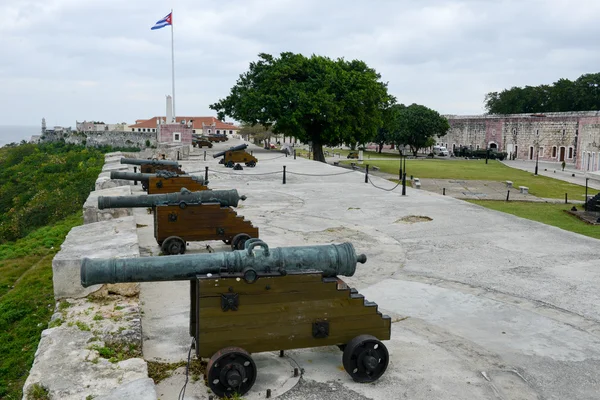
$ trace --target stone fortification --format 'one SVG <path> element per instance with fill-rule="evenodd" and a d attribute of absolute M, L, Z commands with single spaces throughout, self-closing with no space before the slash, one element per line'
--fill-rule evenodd
<path fill-rule="evenodd" d="M 517 159 L 551 161 L 571 163 L 586 171 L 596 171 L 600 169 L 600 111 L 581 112 L 495 115 L 463 116 L 447 115 L 451 128 L 447 135 L 437 140 L 451 151 L 463 147 L 478 149 L 492 148 L 509 153 L 510 158 Z"/>
<path fill-rule="evenodd" d="M 117 131 L 55 131 L 43 133 L 40 137 L 40 142 L 47 142 L 58 141 L 62 139 L 67 143 L 95 147 L 107 145 L 115 147 L 137 147 L 141 149 L 153 146 L 157 146 L 156 133 L 118 131 Z"/>
<path fill-rule="evenodd" d="M 124 195 L 132 193 L 129 181 L 124 185 L 92 192 L 84 206 L 84 225 L 72 228 L 53 260 L 53 278 L 56 306 L 48 329 L 43 331 L 32 368 L 23 389 L 24 399 L 28 399 L 28 392 L 35 387 L 43 387 L 51 399 L 78 400 L 88 398 L 110 400 L 134 398 L 144 400 L 156 400 L 157 396 L 154 383 L 148 376 L 147 362 L 141 358 L 142 340 L 141 316 L 139 305 L 139 284 L 97 285 L 84 289 L 80 283 L 80 265 L 83 257 L 96 258 L 140 257 L 136 223 L 130 209 L 97 210 L 97 199 L 98 195 Z M 105 154 L 105 174 L 117 169 L 123 152 Z"/>

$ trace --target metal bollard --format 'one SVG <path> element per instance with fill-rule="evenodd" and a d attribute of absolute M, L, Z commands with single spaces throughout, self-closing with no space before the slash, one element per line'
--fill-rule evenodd
<path fill-rule="evenodd" d="M 286 184 L 286 167 L 284 164 L 283 169 L 283 184 Z"/>
<path fill-rule="evenodd" d="M 209 168 L 207 165 L 205 168 L 205 182 L 208 182 L 208 172 Z"/>
<path fill-rule="evenodd" d="M 368 163 L 367 165 L 366 163 L 365 176 L 365 183 L 368 183 L 369 166 Z"/>
<path fill-rule="evenodd" d="M 568 204 L 568 195 L 569 194 L 565 193 L 565 204 Z"/>
<path fill-rule="evenodd" d="M 134 166 L 134 173 L 137 173 L 137 168 L 138 167 Z M 138 183 L 138 181 L 136 180 L 134 180 L 134 185 L 137 185 Z"/>
<path fill-rule="evenodd" d="M 507 193 L 506 201 L 508 202 L 509 200 L 510 190 L 508 190 Z"/>
<path fill-rule="evenodd" d="M 446 193 L 446 189 L 444 188 L 443 188 L 443 193 L 444 197 Z"/>
<path fill-rule="evenodd" d="M 296 151 L 294 148 L 294 160 L 296 160 Z"/>
<path fill-rule="evenodd" d="M 206 161 L 206 150 L 204 150 L 204 161 Z"/>

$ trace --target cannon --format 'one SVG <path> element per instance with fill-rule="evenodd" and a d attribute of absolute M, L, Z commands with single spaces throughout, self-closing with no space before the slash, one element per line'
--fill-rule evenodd
<path fill-rule="evenodd" d="M 190 205 L 206 203 L 216 203 L 224 207 L 237 207 L 240 200 L 246 200 L 245 196 L 240 197 L 236 189 L 226 190 L 212 190 L 196 192 L 192 192 L 183 187 L 179 192 L 174 193 L 147 195 L 129 196 L 98 196 L 98 209 L 115 208 L 142 208 L 153 207 L 161 205 L 176 205 L 183 209 Z"/>
<path fill-rule="evenodd" d="M 233 168 L 235 164 L 243 162 L 246 166 L 251 167 L 255 167 L 258 160 L 252 155 L 244 151 L 248 146 L 247 144 L 243 144 L 231 147 L 229 150 L 222 151 L 213 154 L 213 158 L 224 157 L 218 162 L 225 165 L 226 167 Z"/>
<path fill-rule="evenodd" d="M 232 207 L 237 207 L 240 200 L 246 200 L 245 196 L 239 196 L 237 190 L 209 190 L 193 192 L 183 188 L 177 193 L 153 194 L 153 195 L 98 197 L 98 208 L 144 208 L 149 207 L 153 208 L 154 226 L 154 236 L 163 253 L 168 255 L 185 253 L 188 241 L 221 240 L 225 243 L 231 245 L 232 249 L 241 249 L 249 238 L 258 238 L 259 230 L 243 217 L 239 217 Z"/>
<path fill-rule="evenodd" d="M 140 167 L 140 173 L 155 173 L 158 171 L 167 171 L 174 172 L 183 176 L 185 172 L 179 168 L 181 167 L 177 161 L 167 160 L 145 159 L 121 158 L 120 163 L 122 164 L 135 165 Z"/>
<path fill-rule="evenodd" d="M 180 175 L 174 172 L 168 171 L 158 171 L 155 173 L 136 173 L 117 171 L 112 171 L 110 177 L 114 179 L 140 181 L 143 189 L 150 194 L 171 193 L 180 191 L 184 187 L 193 192 L 207 190 L 208 181 L 205 181 L 203 177 L 192 176 L 188 175 Z"/>
<path fill-rule="evenodd" d="M 190 280 L 190 303 L 189 334 L 194 337 L 196 357 L 209 359 L 205 373 L 207 382 L 213 393 L 220 397 L 248 393 L 257 377 L 257 369 L 250 353 L 336 345 L 343 351 L 342 364 L 347 373 L 357 382 L 374 382 L 384 374 L 389 362 L 389 354 L 382 340 L 389 340 L 391 335 L 391 318 L 378 312 L 377 304 L 368 301 L 353 288 L 349 288 L 338 276 L 353 276 L 357 263 L 366 263 L 366 255 L 357 255 L 351 243 L 276 248 L 271 250 L 267 244 L 257 238 L 246 241 L 244 249 L 231 252 L 165 257 L 148 257 L 128 259 L 83 259 L 81 266 L 81 285 L 86 286 L 106 283 Z"/>
<path fill-rule="evenodd" d="M 120 164 L 137 165 L 143 165 L 147 164 L 154 165 L 168 165 L 178 167 L 180 166 L 177 161 L 167 160 L 145 159 L 122 158 L 120 160 Z"/>

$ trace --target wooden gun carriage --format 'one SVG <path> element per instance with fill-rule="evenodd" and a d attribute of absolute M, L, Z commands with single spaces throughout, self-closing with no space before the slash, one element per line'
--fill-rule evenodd
<path fill-rule="evenodd" d="M 249 146 L 246 144 L 236 146 L 232 147 L 228 150 L 227 150 L 213 154 L 213 158 L 224 157 L 218 162 L 229 168 L 233 168 L 237 163 L 245 163 L 246 166 L 251 167 L 255 167 L 258 159 L 244 150 Z"/>
<path fill-rule="evenodd" d="M 344 369 L 356 382 L 374 382 L 384 374 L 390 361 L 386 346 L 380 341 L 390 339 L 391 319 L 379 312 L 375 303 L 369 302 L 354 289 L 348 288 L 338 275 L 350 276 L 354 274 L 357 262 L 366 263 L 366 255 L 356 256 L 352 244 L 293 247 L 271 249 L 259 239 L 249 239 L 244 249 L 228 253 L 199 254 L 186 256 L 135 258 L 137 259 L 84 260 L 81 269 L 82 286 L 103 283 L 191 280 L 189 333 L 193 337 L 197 357 L 209 358 L 206 373 L 207 384 L 217 396 L 242 395 L 250 390 L 257 376 L 257 369 L 250 353 L 336 345 L 343 351 L 342 360 Z"/>
<path fill-rule="evenodd" d="M 164 254 L 185 254 L 187 242 L 192 241 L 221 240 L 235 249 L 242 249 L 246 240 L 259 237 L 259 230 L 246 220 L 235 212 L 232 207 L 237 207 L 239 200 L 244 200 L 245 196 L 239 197 L 236 190 L 208 190 L 197 192 L 191 192 L 184 188 L 178 193 L 131 196 L 116 196 L 112 197 L 100 196 L 98 200 L 98 209 L 111 208 L 152 207 L 154 216 L 154 237 Z"/>

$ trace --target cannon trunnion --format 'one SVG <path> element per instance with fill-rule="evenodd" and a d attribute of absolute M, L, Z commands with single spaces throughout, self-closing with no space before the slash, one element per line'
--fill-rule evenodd
<path fill-rule="evenodd" d="M 341 363 L 352 379 L 358 382 L 374 382 L 384 374 L 389 362 L 389 354 L 382 340 L 390 340 L 391 318 L 379 312 L 376 304 L 368 301 L 353 288 L 349 288 L 339 275 L 353 276 L 357 264 L 366 262 L 366 256 L 356 254 L 351 244 L 291 247 L 271 249 L 259 239 L 246 240 L 244 249 L 226 253 L 199 254 L 182 256 L 100 260 L 84 259 L 81 268 L 81 279 L 84 286 L 101 283 L 190 280 L 190 297 L 189 334 L 193 337 L 197 357 L 209 358 L 206 373 L 207 382 L 213 393 L 221 397 L 247 393 L 254 383 L 258 372 L 250 353 L 336 345 L 343 351 Z"/>

